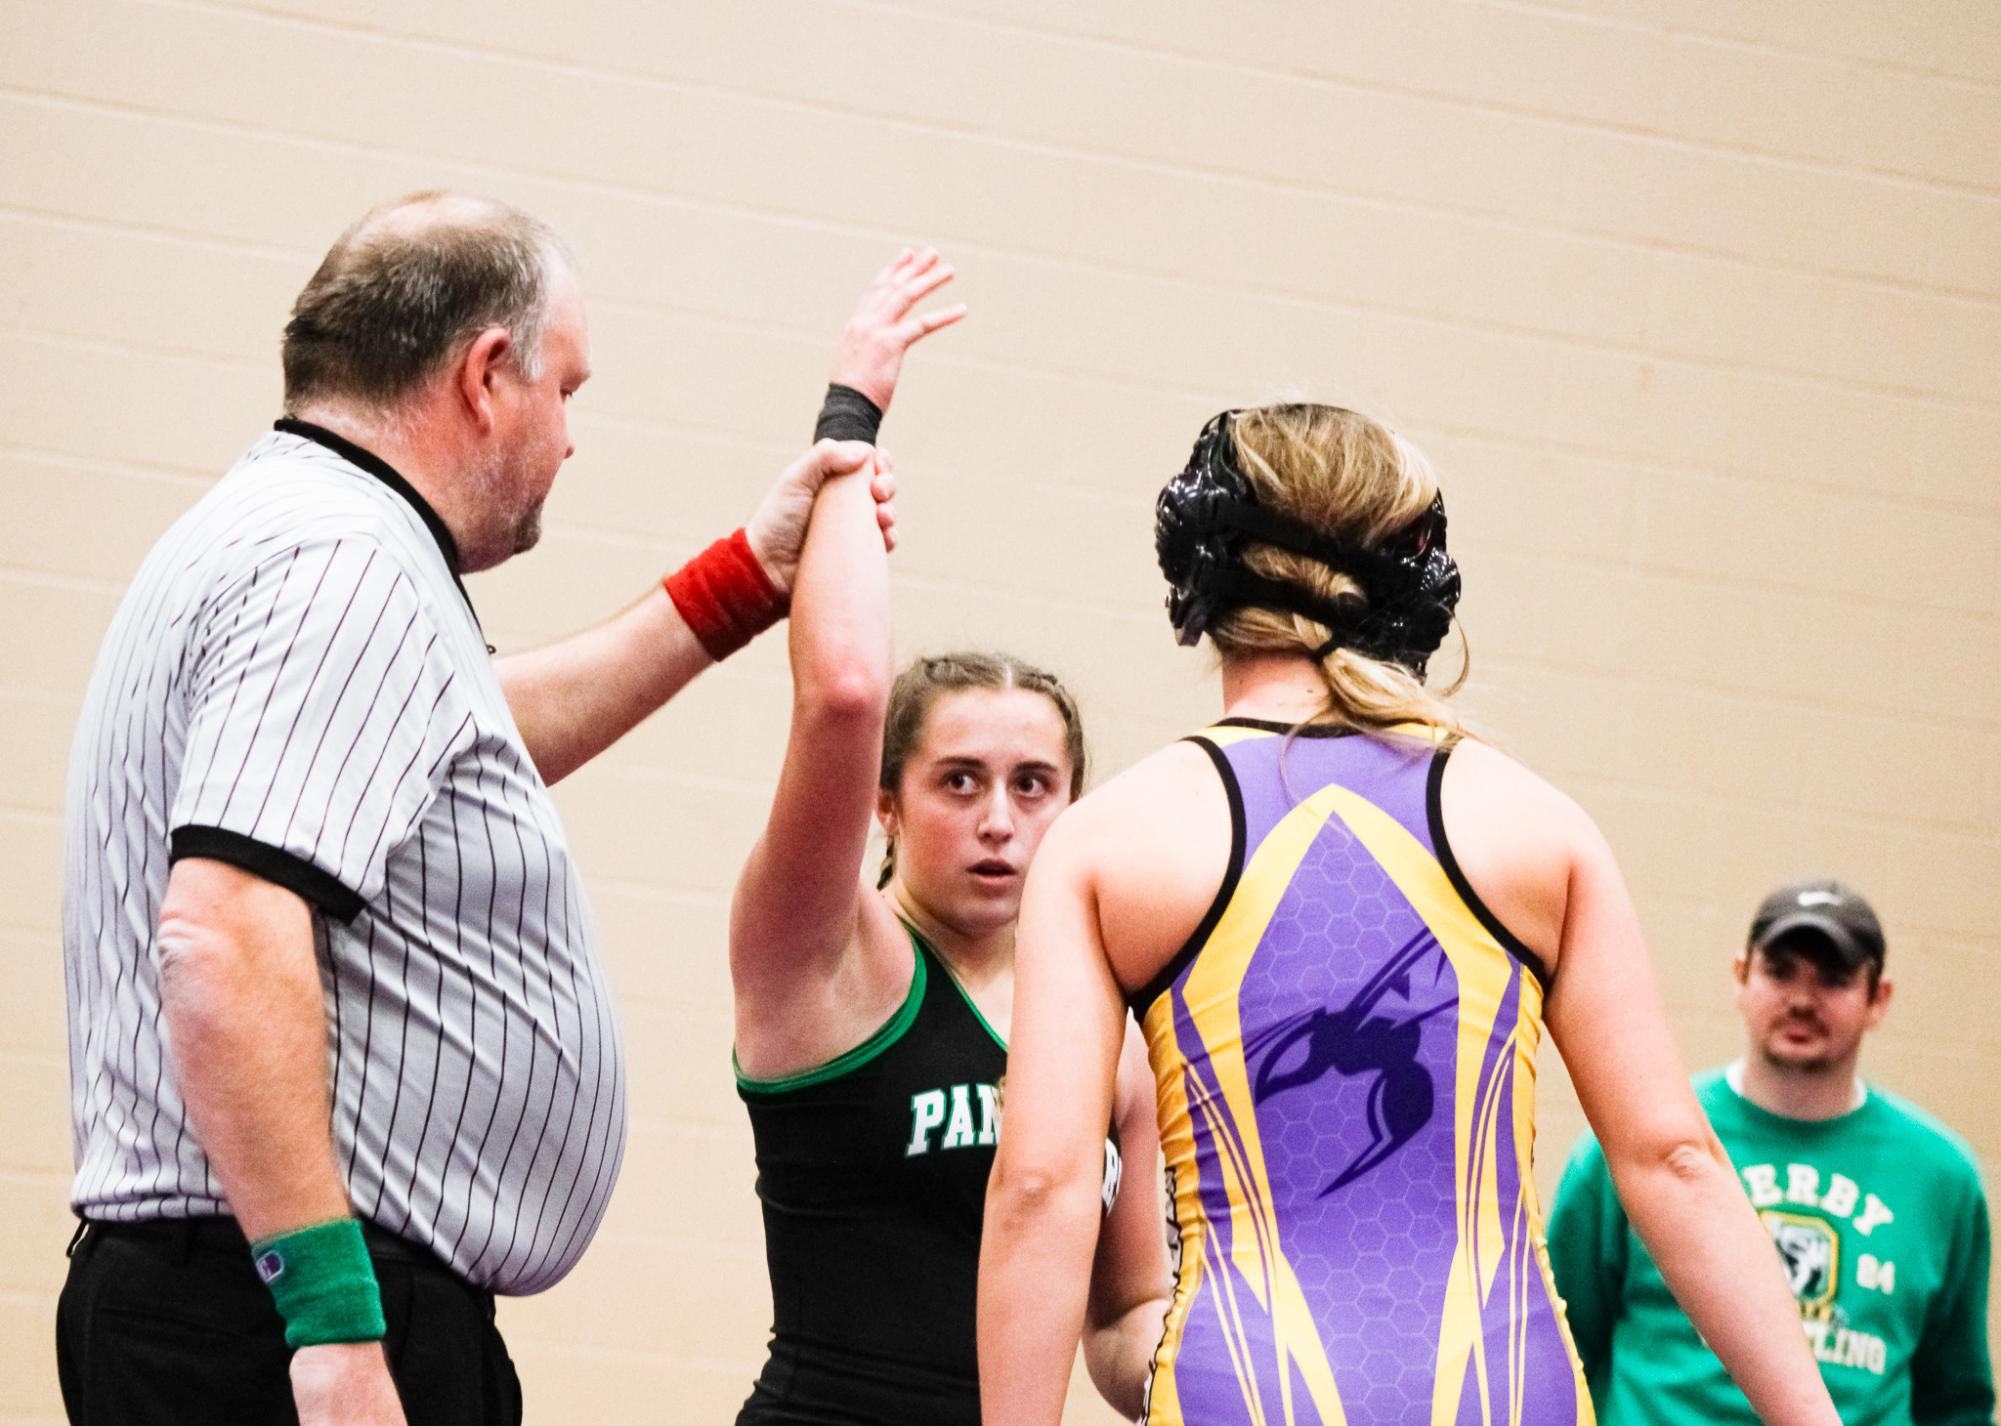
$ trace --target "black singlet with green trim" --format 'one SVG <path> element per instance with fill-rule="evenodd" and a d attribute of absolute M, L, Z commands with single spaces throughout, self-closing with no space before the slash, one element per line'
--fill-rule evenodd
<path fill-rule="evenodd" d="M 977 1426 L 980 1418 L 975 1337 L 976 1285 L 984 1199 L 999 1127 L 998 1085 L 1005 1068 L 1005 1047 L 932 948 L 912 929 L 916 968 L 903 1006 L 865 1043 L 820 1068 L 771 1082 L 737 1077 L 753 1128 L 774 1317 L 769 1357 L 738 1419 L 738 1426 L 879 1426 L 882 1422 Z M 1107 1158 L 1107 1188 L 1116 1191 L 1116 1141 Z"/>

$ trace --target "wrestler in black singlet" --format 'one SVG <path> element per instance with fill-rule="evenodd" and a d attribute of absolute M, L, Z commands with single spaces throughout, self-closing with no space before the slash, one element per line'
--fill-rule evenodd
<path fill-rule="evenodd" d="M 817 1069 L 771 1082 L 737 1078 L 753 1127 L 774 1311 L 770 1356 L 737 1420 L 739 1426 L 878 1426 L 884 1422 L 979 1426 L 975 1333 L 976 1285 L 984 1199 L 998 1128 L 997 1086 L 1005 1067 L 1005 1047 L 929 946 L 912 930 L 917 963 L 905 1005 L 864 1044 Z M 1108 1144 L 1107 1192 L 1116 1191 L 1116 1141 Z"/>

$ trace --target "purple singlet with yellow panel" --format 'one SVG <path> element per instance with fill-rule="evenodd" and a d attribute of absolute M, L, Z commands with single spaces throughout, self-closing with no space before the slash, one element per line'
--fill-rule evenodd
<path fill-rule="evenodd" d="M 1549 1273 L 1531 1170 L 1534 1076 L 1543 989 L 1540 963 L 1481 904 L 1454 863 L 1439 816 L 1439 783 L 1451 746 L 1428 728 L 1382 738 L 1229 719 L 1192 739 L 1211 756 L 1228 792 L 1235 830 L 1229 871 L 1212 907 L 1182 952 L 1132 1000 L 1148 1041 L 1179 1243 L 1176 1290 L 1148 1389 L 1148 1426 L 1408 1426 L 1576 1426 L 1593 1421 L 1590 1400 Z"/>

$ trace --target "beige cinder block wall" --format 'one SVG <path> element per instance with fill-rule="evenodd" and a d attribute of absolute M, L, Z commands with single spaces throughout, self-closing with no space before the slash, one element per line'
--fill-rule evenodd
<path fill-rule="evenodd" d="M 287 302 L 333 234 L 371 201 L 425 185 L 455 185 L 520 201 L 565 230 L 582 254 L 600 374 L 575 409 L 580 451 L 555 492 L 546 547 L 474 586 L 494 638 L 517 648 L 600 615 L 742 515 L 808 428 L 831 339 L 859 282 L 896 243 L 934 239 L 957 260 L 973 318 L 915 360 L 889 430 L 905 476 L 896 597 L 905 651 L 967 641 L 1018 647 L 1072 674 L 1109 770 L 1203 718 L 1213 703 L 1203 659 L 1171 647 L 1148 543 L 1150 496 L 1217 406 L 1294 390 L 1379 411 L 1425 443 L 1447 477 L 1475 663 L 1466 703 L 1494 734 L 1593 808 L 1626 861 L 1690 1059 L 1713 1062 L 1736 1045 L 1724 967 L 1758 893 L 1780 876 L 1839 871 L 1880 901 L 1902 990 L 1868 1065 L 2001 1160 L 1986 993 L 2000 946 L 2001 758 L 1994 562 L 2001 504 L 2001 17 L 1984 5 L 1775 0 L 1076 5 L 1047 0 L 798 0 L 692 7 L 609 0 L 505 8 L 425 0 L 8 0 L 0 26 L 0 581 L 7 607 L 0 727 L 12 751 L 0 806 L 0 1070 L 0 1422 L 57 1419 L 50 1339 L 69 1175 L 57 926 L 60 792 L 69 731 L 97 639 L 140 553 L 275 413 L 277 334 Z M 633 1057 L 632 1143 L 619 1196 L 592 1257 L 558 1290 L 503 1309 L 537 1422 L 724 1421 L 758 1360 L 767 1313 L 747 1135 L 730 1083 L 722 902 L 773 778 L 787 703 L 781 642 L 767 638 L 559 792 L 610 945 Z M 1580 1127 L 1559 1066 L 1546 1052 L 1545 1181 Z M 1110 1419 L 1084 1389 L 1074 1420 Z"/>

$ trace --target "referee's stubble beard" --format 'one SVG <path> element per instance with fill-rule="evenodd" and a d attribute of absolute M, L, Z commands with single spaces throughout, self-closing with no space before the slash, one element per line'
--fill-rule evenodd
<path fill-rule="evenodd" d="M 466 550 L 467 569 L 487 569 L 534 547 L 541 535 L 542 509 L 562 465 L 575 451 L 567 426 L 568 401 L 590 375 L 588 327 L 580 291 L 573 275 L 560 269 L 550 274 L 549 317 L 541 339 L 541 359 L 537 375 L 529 379 L 512 361 L 492 372 L 495 420 L 485 442 L 477 449 L 466 473 L 481 528 L 476 550 Z"/>

